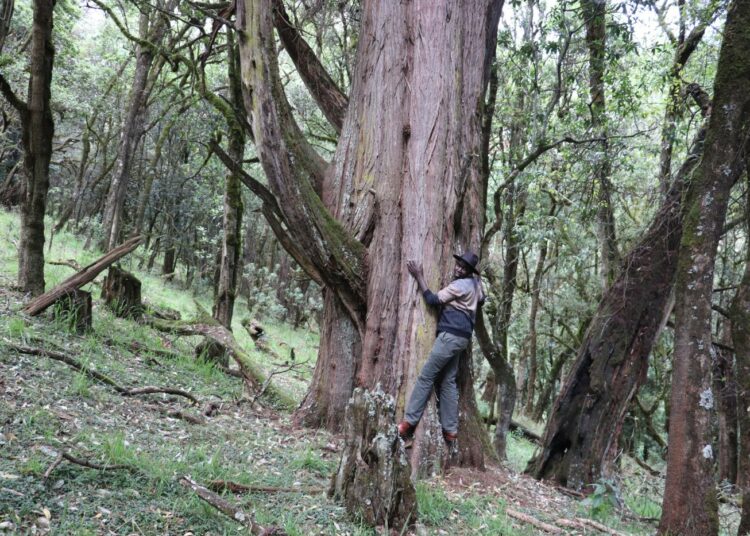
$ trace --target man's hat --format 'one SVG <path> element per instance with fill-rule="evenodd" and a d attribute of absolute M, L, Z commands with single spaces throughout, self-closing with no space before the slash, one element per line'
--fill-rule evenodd
<path fill-rule="evenodd" d="M 479 261 L 478 257 L 474 252 L 467 251 L 460 256 L 454 254 L 453 256 L 456 260 L 460 260 L 468 266 L 473 273 L 479 275 L 479 272 L 476 267 Z"/>

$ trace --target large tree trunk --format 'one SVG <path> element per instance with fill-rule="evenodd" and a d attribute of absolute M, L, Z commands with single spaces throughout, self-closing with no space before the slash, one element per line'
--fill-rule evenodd
<path fill-rule="evenodd" d="M 611 198 L 612 185 L 610 180 L 611 166 L 609 151 L 608 128 L 606 121 L 606 107 L 604 82 L 606 66 L 606 12 L 607 2 L 603 0 L 581 0 L 582 14 L 586 28 L 586 41 L 589 51 L 589 85 L 591 121 L 591 127 L 595 135 L 599 140 L 596 145 L 593 174 L 595 179 L 597 210 L 596 215 L 598 240 L 601 260 L 600 271 L 603 289 L 607 288 L 614 279 L 619 268 L 619 256 L 616 239 L 616 231 Z"/>
<path fill-rule="evenodd" d="M 743 154 L 750 129 L 750 51 L 750 2 L 742 0 L 730 4 L 714 85 L 714 106 L 707 131 L 704 156 L 694 175 L 694 189 L 686 201 L 687 214 L 680 249 L 675 291 L 675 335 L 666 482 L 659 533 L 665 534 L 709 535 L 718 533 L 718 500 L 714 478 L 714 458 L 712 444 L 711 416 L 716 403 L 711 381 L 711 302 L 716 251 L 722 232 L 731 187 L 744 168 Z"/>
<path fill-rule="evenodd" d="M 743 277 L 730 308 L 732 331 L 732 340 L 736 356 L 737 402 L 737 408 L 740 434 L 739 441 L 739 467 L 737 480 L 742 492 L 742 510 L 740 523 L 737 534 L 741 536 L 750 533 L 750 248 L 746 247 L 745 269 Z M 750 234 L 750 198 L 746 198 L 746 232 Z"/>
<path fill-rule="evenodd" d="M 541 479 L 552 479 L 563 485 L 577 489 L 594 482 L 607 473 L 609 460 L 630 401 L 646 377 L 648 356 L 666 311 L 673 283 L 682 228 L 683 214 L 680 202 L 689 184 L 689 176 L 702 149 L 703 129 L 697 136 L 690 155 L 678 173 L 667 197 L 645 235 L 627 257 L 617 278 L 605 293 L 587 330 L 576 361 L 571 369 L 555 402 L 546 427 L 541 451 L 530 461 L 526 471 Z"/>
<path fill-rule="evenodd" d="M 240 173 L 230 170 L 225 179 L 225 188 L 223 204 L 223 232 L 218 283 L 216 289 L 213 312 L 214 318 L 230 330 L 241 264 L 241 233 L 243 208 Z M 230 102 L 236 106 L 242 106 L 242 90 L 239 74 L 239 59 L 231 32 L 227 32 L 228 63 L 229 67 L 228 75 L 230 90 Z M 235 162 L 241 162 L 244 154 L 245 137 L 241 126 L 235 121 L 229 125 L 229 155 Z"/>
<path fill-rule="evenodd" d="M 469 5 L 452 1 L 395 3 L 369 1 L 362 4 L 357 69 L 335 158 L 327 171 L 300 138 L 279 83 L 271 31 L 270 1 L 240 3 L 239 20 L 248 39 L 241 43 L 243 82 L 256 145 L 272 192 L 280 201 L 277 213 L 291 233 L 281 241 L 298 263 L 318 282 L 328 287 L 320 356 L 310 391 L 296 416 L 306 422 L 340 426 L 344 401 L 355 384 L 372 389 L 378 384 L 396 399 L 399 414 L 434 340 L 435 316 L 425 309 L 415 283 L 405 270 L 406 259 L 422 259 L 429 284 L 435 289 L 449 283 L 453 253 L 478 247 L 482 221 L 479 167 L 481 105 L 501 4 L 499 0 L 475 0 Z M 460 444 L 473 448 L 462 449 L 458 462 L 480 465 L 483 459 L 467 455 L 482 451 L 471 382 L 463 381 Z M 433 460 L 439 434 L 424 434 L 426 426 L 419 426 L 412 452 L 412 462 Z M 333 386 L 331 369 L 346 377 Z M 429 413 L 423 422 L 432 426 L 435 420 Z"/>

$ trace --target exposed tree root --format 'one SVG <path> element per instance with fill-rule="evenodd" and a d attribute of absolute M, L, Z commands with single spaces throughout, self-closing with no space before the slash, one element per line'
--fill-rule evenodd
<path fill-rule="evenodd" d="M 181 389 L 156 387 L 150 386 L 139 388 L 130 389 L 123 387 L 110 377 L 96 371 L 90 369 L 72 357 L 60 352 L 22 345 L 15 344 L 7 340 L 3 339 L 2 343 L 11 349 L 23 354 L 43 356 L 58 361 L 62 362 L 94 379 L 111 387 L 117 392 L 124 396 L 136 396 L 144 394 L 154 394 L 159 393 L 170 394 L 184 397 L 189 399 L 194 404 L 198 404 L 199 400 L 193 395 Z"/>
<path fill-rule="evenodd" d="M 256 523 L 251 514 L 246 513 L 239 507 L 231 503 L 222 497 L 197 483 L 189 476 L 185 475 L 178 480 L 184 486 L 189 487 L 203 500 L 227 516 L 241 524 L 250 528 L 251 533 L 257 535 L 276 535 L 281 536 L 287 534 L 281 529 L 274 526 L 266 528 Z"/>

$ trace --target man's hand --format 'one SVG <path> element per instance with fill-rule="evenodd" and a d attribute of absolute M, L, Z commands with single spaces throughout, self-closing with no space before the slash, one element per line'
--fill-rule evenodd
<path fill-rule="evenodd" d="M 423 271 L 422 264 L 418 262 L 410 259 L 407 263 L 407 268 L 409 272 L 415 279 L 419 280 L 422 275 L 423 277 Z"/>
<path fill-rule="evenodd" d="M 428 289 L 427 285 L 424 278 L 422 264 L 419 262 L 410 259 L 407 263 L 407 268 L 409 272 L 415 279 L 421 292 L 423 292 Z"/>

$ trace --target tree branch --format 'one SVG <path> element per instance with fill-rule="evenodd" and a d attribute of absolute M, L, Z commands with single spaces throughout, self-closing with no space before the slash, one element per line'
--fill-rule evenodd
<path fill-rule="evenodd" d="M 9 103 L 24 117 L 28 112 L 27 104 L 18 97 L 13 91 L 10 85 L 2 74 L 0 72 L 0 91 Z"/>
<path fill-rule="evenodd" d="M 275 0 L 273 8 L 274 14 L 274 24 L 285 49 L 294 63 L 303 81 L 321 110 L 335 130 L 340 134 L 348 104 L 348 99 L 332 79 L 318 58 L 300 34 L 289 18 L 284 8 L 283 0 Z"/>
<path fill-rule="evenodd" d="M 364 332 L 367 269 L 366 264 L 366 249 L 327 209 L 318 195 L 322 188 L 323 172 L 322 160 L 305 139 L 294 119 L 279 77 L 272 21 L 272 0 L 237 4 L 237 16 L 243 35 L 240 44 L 243 90 L 246 109 L 251 116 L 256 147 L 271 190 L 280 202 L 279 207 L 284 222 L 327 287 L 335 292 L 360 332 Z"/>

